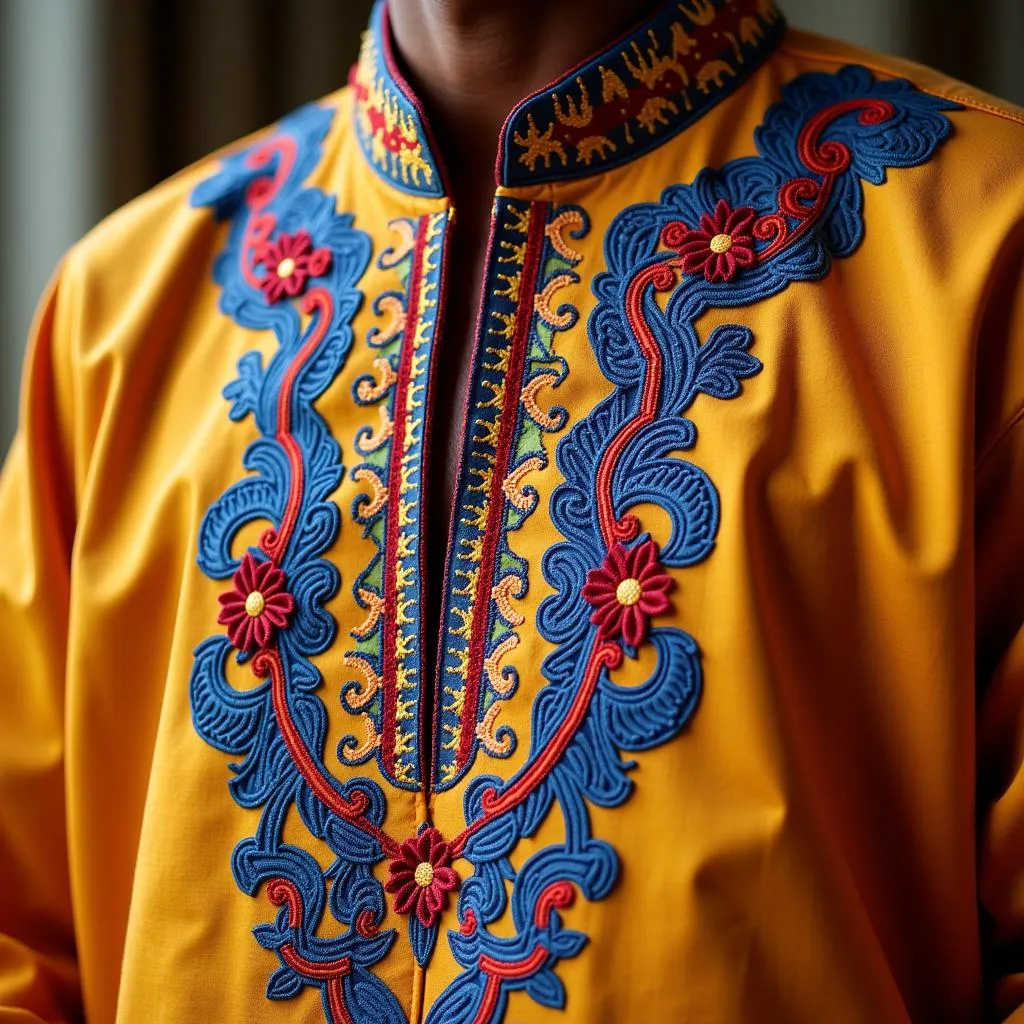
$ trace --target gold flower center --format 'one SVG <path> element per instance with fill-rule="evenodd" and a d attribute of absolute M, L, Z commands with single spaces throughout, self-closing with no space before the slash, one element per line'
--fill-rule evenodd
<path fill-rule="evenodd" d="M 720 233 L 713 236 L 710 241 L 709 246 L 712 252 L 716 254 L 723 254 L 729 251 L 732 247 L 733 241 L 730 235 L 725 233 Z"/>
<path fill-rule="evenodd" d="M 282 279 L 290 277 L 295 272 L 296 266 L 295 260 L 291 257 L 286 257 L 279 262 L 277 269 L 277 275 Z"/>
<path fill-rule="evenodd" d="M 434 867 L 428 862 L 422 862 L 416 866 L 414 874 L 414 879 L 417 885 L 422 888 L 427 888 L 432 884 L 434 876 Z"/>
<path fill-rule="evenodd" d="M 246 596 L 245 607 L 246 612 L 250 617 L 255 618 L 263 613 L 266 604 L 264 596 L 260 591 L 253 591 Z"/>
<path fill-rule="evenodd" d="M 636 605 L 640 601 L 642 594 L 642 588 L 640 582 L 634 578 L 628 578 L 621 581 L 616 588 L 616 599 L 621 605 L 628 606 Z"/>

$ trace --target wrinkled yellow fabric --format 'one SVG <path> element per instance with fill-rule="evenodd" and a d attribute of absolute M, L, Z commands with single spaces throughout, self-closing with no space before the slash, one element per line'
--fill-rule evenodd
<path fill-rule="evenodd" d="M 637 757 L 632 797 L 617 809 L 591 808 L 594 832 L 618 850 L 622 876 L 610 897 L 564 910 L 566 924 L 591 936 L 584 952 L 559 964 L 567 1008 L 554 1011 L 513 992 L 508 1021 L 885 1022 L 1024 1018 L 1024 114 L 930 71 L 793 31 L 755 77 L 673 141 L 618 169 L 571 182 L 505 191 L 584 205 L 591 219 L 578 284 L 564 290 L 581 320 L 557 340 L 570 372 L 558 395 L 574 422 L 609 392 L 585 334 L 605 228 L 622 208 L 753 149 L 753 131 L 786 80 L 856 62 L 965 104 L 949 115 L 954 131 L 931 160 L 865 189 L 865 240 L 821 281 L 797 284 L 759 304 L 708 314 L 701 333 L 724 321 L 749 325 L 764 369 L 733 402 L 697 401 L 691 413 L 702 440 L 691 455 L 717 485 L 723 514 L 714 557 L 689 570 L 675 602 L 702 648 L 706 688 L 685 735 Z M 226 758 L 202 742 L 191 724 L 188 684 L 194 646 L 216 631 L 218 586 L 196 568 L 196 537 L 205 509 L 239 477 L 253 426 L 229 421 L 221 392 L 245 351 L 272 352 L 272 339 L 237 327 L 220 312 L 211 267 L 227 230 L 188 197 L 218 166 L 211 157 L 107 219 L 66 257 L 39 311 L 26 367 L 20 425 L 0 489 L 0 1021 L 162 1022 L 322 1020 L 316 992 L 277 1002 L 263 995 L 275 959 L 251 938 L 268 906 L 239 892 L 230 875 L 231 850 L 258 819 L 228 796 Z M 355 142 L 346 89 L 325 101 L 338 109 L 311 184 L 334 194 L 379 251 L 393 240 L 387 222 L 447 206 L 396 191 L 375 176 Z M 372 420 L 350 398 L 374 354 L 359 342 L 378 321 L 370 301 L 394 282 L 373 264 L 364 276 L 352 357 L 318 405 L 348 458 L 355 431 Z M 377 972 L 416 1020 L 459 971 L 444 940 L 450 909 L 429 969 L 416 968 L 403 932 Z M 547 590 L 538 570 L 541 553 L 561 539 L 546 510 L 560 474 L 553 460 L 531 480 L 542 499 L 515 544 L 530 555 L 531 588 L 520 609 L 530 625 Z M 330 553 L 343 579 L 331 608 L 343 639 L 364 615 L 351 598 L 351 582 L 366 565 L 370 547 L 347 522 Z M 516 756 L 474 768 L 510 777 L 528 748 L 531 703 L 543 681 L 523 671 L 522 689 L 502 712 L 521 738 Z M 434 822 L 449 835 L 462 826 L 462 785 L 434 799 Z M 318 661 L 334 709 L 339 680 L 349 679 L 342 638 Z M 389 823 L 411 832 L 421 811 L 414 794 L 389 791 Z M 537 665 L 551 647 L 527 625 L 515 665 Z M 554 819 L 515 853 L 514 863 L 559 837 Z M 365 490 L 347 474 L 334 500 L 345 513 Z M 329 752 L 351 724 L 332 719 Z"/>

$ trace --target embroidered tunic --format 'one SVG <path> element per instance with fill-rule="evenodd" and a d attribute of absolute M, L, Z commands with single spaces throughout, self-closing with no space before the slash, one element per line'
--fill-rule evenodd
<path fill-rule="evenodd" d="M 682 0 L 515 108 L 503 129 L 451 537 L 424 519 L 435 384 L 445 370 L 443 313 L 453 208 L 421 108 L 391 61 L 386 8 L 378 6 L 348 88 L 170 180 L 105 222 L 67 256 L 42 307 L 28 364 L 21 427 L 0 486 L 0 695 L 0 1020 L 329 1022 L 333 1024 L 710 1021 L 885 1022 L 976 1019 L 984 1005 L 1024 1022 L 1024 426 L 1024 115 L 940 74 L 790 30 L 769 0 Z M 423 609 L 426 548 L 448 544 L 437 679 L 423 670 L 436 634 Z"/>

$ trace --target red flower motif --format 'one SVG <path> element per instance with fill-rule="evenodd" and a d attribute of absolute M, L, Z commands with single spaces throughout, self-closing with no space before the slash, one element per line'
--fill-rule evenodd
<path fill-rule="evenodd" d="M 314 250 L 310 234 L 303 229 L 292 235 L 281 233 L 276 240 L 263 243 L 255 250 L 254 259 L 265 266 L 267 272 L 260 283 L 266 300 L 270 304 L 277 303 L 283 296 L 294 297 L 302 293 L 310 277 L 322 275 L 330 266 L 332 257 L 329 248 L 318 248 Z"/>
<path fill-rule="evenodd" d="M 756 261 L 754 246 L 753 227 L 757 214 L 752 207 L 744 206 L 733 210 L 727 201 L 723 199 L 717 203 L 713 215 L 701 214 L 699 229 L 686 231 L 676 247 L 682 257 L 682 271 L 688 274 L 702 273 L 709 282 L 730 281 L 741 267 L 752 267 Z"/>
<path fill-rule="evenodd" d="M 270 561 L 260 561 L 247 551 L 233 577 L 233 589 L 220 595 L 219 600 L 222 606 L 218 622 L 227 627 L 228 637 L 237 650 L 244 652 L 267 648 L 276 631 L 287 626 L 295 605 L 294 598 L 285 589 L 285 574 Z"/>
<path fill-rule="evenodd" d="M 395 913 L 404 914 L 414 911 L 421 924 L 426 928 L 434 926 L 447 903 L 447 894 L 457 889 L 460 883 L 459 875 L 451 868 L 452 857 L 449 845 L 435 828 L 429 827 L 401 844 L 399 855 L 389 863 L 389 877 L 384 885 L 387 892 L 395 894 L 394 907 Z"/>
<path fill-rule="evenodd" d="M 659 560 L 659 548 L 650 537 L 630 550 L 619 542 L 610 550 L 601 567 L 589 571 L 582 595 L 595 608 L 590 621 L 598 626 L 599 638 L 611 640 L 621 636 L 627 645 L 636 647 L 647 638 L 651 616 L 665 612 L 670 606 L 668 595 L 675 586 L 675 580 L 665 572 Z"/>

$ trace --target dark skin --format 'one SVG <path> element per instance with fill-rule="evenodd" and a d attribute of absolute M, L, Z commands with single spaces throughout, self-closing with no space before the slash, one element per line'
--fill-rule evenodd
<path fill-rule="evenodd" d="M 449 279 L 435 405 L 430 473 L 432 537 L 437 537 L 450 515 L 460 452 L 459 424 L 470 368 L 495 181 L 494 170 L 498 139 L 506 116 L 517 103 L 632 27 L 659 2 L 653 0 L 390 0 L 389 9 L 395 44 L 405 74 L 424 105 L 448 180 L 450 195 L 457 217 L 449 255 Z"/>
<path fill-rule="evenodd" d="M 457 221 L 448 252 L 448 282 L 440 342 L 428 476 L 428 523 L 427 637 L 432 638 L 440 616 L 445 556 L 461 452 L 462 410 L 469 381 L 495 182 L 494 171 L 498 140 L 505 118 L 518 102 L 622 34 L 658 5 L 657 0 L 395 0 L 390 0 L 389 7 L 395 47 L 403 72 L 424 105 L 446 175 Z M 424 653 L 430 666 L 437 654 L 430 641 Z"/>

